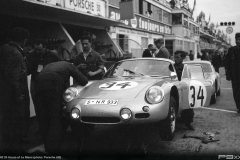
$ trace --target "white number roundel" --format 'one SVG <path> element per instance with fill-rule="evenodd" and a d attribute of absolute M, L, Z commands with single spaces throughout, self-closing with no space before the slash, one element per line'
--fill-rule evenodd
<path fill-rule="evenodd" d="M 188 94 L 190 108 L 203 107 L 206 101 L 207 95 L 206 86 L 205 88 L 204 84 L 199 81 L 195 80 L 193 80 L 190 82 L 189 91 L 189 96 Z"/>
<path fill-rule="evenodd" d="M 138 83 L 137 82 L 129 81 L 110 81 L 112 82 L 108 82 L 103 84 L 99 86 L 100 89 L 107 90 L 121 90 L 128 89 L 138 86 Z"/>

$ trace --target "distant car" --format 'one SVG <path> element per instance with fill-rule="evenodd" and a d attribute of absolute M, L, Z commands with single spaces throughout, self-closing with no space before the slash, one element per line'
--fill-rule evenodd
<path fill-rule="evenodd" d="M 216 72 L 211 62 L 207 61 L 185 61 L 184 64 L 189 64 L 187 65 L 195 64 L 199 64 L 203 67 L 204 75 L 205 79 L 211 80 L 213 83 L 212 82 L 213 87 L 213 91 L 211 99 L 211 104 L 212 104 L 216 103 L 216 97 L 219 96 L 220 96 L 221 89 L 220 85 L 221 87 L 221 83 L 220 74 L 217 72 Z"/>
<path fill-rule="evenodd" d="M 191 108 L 202 107 L 208 105 L 210 101 L 209 95 L 212 95 L 212 81 L 205 79 L 204 78 L 203 70 L 201 65 L 196 65 L 189 67 L 185 65 L 181 81 L 178 80 L 172 60 L 159 58 L 137 58 L 133 59 L 128 59 L 117 62 L 110 67 L 101 80 L 89 82 L 87 86 L 84 87 L 76 85 L 69 88 L 65 91 L 64 96 L 66 103 L 64 110 L 64 116 L 69 119 L 71 124 L 75 124 L 74 127 L 76 130 L 76 124 L 113 124 L 117 125 L 148 124 L 158 124 L 159 128 L 159 133 L 162 140 L 171 141 L 174 137 L 176 126 L 176 117 L 180 115 L 182 110 Z"/>

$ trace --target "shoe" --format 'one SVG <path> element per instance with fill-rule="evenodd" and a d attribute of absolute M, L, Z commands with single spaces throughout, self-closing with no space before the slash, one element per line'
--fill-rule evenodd
<path fill-rule="evenodd" d="M 190 123 L 186 123 L 185 126 L 190 130 L 195 130 L 195 129 Z"/>

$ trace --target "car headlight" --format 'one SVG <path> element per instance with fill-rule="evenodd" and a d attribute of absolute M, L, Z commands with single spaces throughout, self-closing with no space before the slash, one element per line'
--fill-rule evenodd
<path fill-rule="evenodd" d="M 146 97 L 147 101 L 151 104 L 155 104 L 161 102 L 163 100 L 164 96 L 164 90 L 159 86 L 152 86 L 151 89 L 150 87 L 146 93 Z"/>
<path fill-rule="evenodd" d="M 79 94 L 77 93 L 79 93 L 77 89 L 73 87 L 71 87 L 67 89 L 66 90 L 63 94 L 63 97 L 66 102 L 69 102 Z"/>
<path fill-rule="evenodd" d="M 71 118 L 74 119 L 78 119 L 80 116 L 80 110 L 77 108 L 73 108 L 71 112 Z"/>
<path fill-rule="evenodd" d="M 120 115 L 123 120 L 129 120 L 132 116 L 131 110 L 127 108 L 123 108 L 120 112 Z"/>

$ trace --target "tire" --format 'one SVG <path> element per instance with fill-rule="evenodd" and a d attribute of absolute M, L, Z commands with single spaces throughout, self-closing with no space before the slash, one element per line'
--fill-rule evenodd
<path fill-rule="evenodd" d="M 166 119 L 163 120 L 160 125 L 160 138 L 164 141 L 170 141 L 174 138 L 176 127 L 176 119 L 177 121 L 176 112 L 176 106 L 177 108 L 176 103 L 177 105 L 176 100 L 173 96 L 170 97 L 169 110 L 168 115 Z"/>
<path fill-rule="evenodd" d="M 210 104 L 215 104 L 216 102 L 216 95 L 217 97 L 216 91 L 211 97 Z"/>
<path fill-rule="evenodd" d="M 218 90 L 216 95 L 219 96 L 220 96 L 221 92 L 221 88 L 218 89 L 220 90 Z"/>

